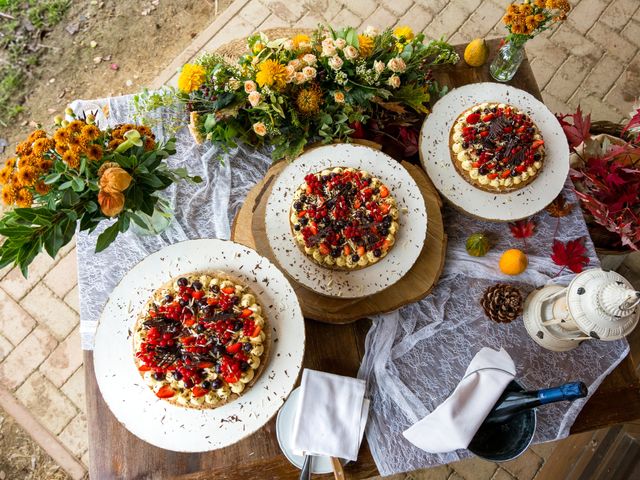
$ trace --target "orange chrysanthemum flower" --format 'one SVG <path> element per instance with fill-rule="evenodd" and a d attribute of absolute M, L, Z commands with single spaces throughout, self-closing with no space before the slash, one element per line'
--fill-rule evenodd
<path fill-rule="evenodd" d="M 76 169 L 79 167 L 80 160 L 78 154 L 72 151 L 73 150 L 69 150 L 63 154 L 62 157 L 63 161 L 70 167 Z"/>
<path fill-rule="evenodd" d="M 30 134 L 27 140 L 28 142 L 32 143 L 36 140 L 40 138 L 44 138 L 46 137 L 46 133 L 45 131 L 41 129 L 37 129 Z"/>
<path fill-rule="evenodd" d="M 70 132 L 65 128 L 60 128 L 54 133 L 53 138 L 56 142 L 57 143 L 65 143 L 69 140 L 70 134 Z"/>
<path fill-rule="evenodd" d="M 32 146 L 32 150 L 35 155 L 41 156 L 47 151 L 54 147 L 55 142 L 51 139 L 46 138 L 42 137 L 34 141 Z"/>
<path fill-rule="evenodd" d="M 96 139 L 100 136 L 100 129 L 95 125 L 90 124 L 85 126 L 82 129 L 82 135 L 91 140 L 95 140 Z"/>
<path fill-rule="evenodd" d="M 2 189 L 2 200 L 3 204 L 8 205 L 12 205 L 15 201 L 15 189 L 13 185 L 11 184 L 5 184 Z"/>
<path fill-rule="evenodd" d="M 33 196 L 30 190 L 26 188 L 20 188 L 15 195 L 15 204 L 22 208 L 27 208 L 32 206 L 33 200 Z"/>
<path fill-rule="evenodd" d="M 101 160 L 103 155 L 103 151 L 101 147 L 96 144 L 92 144 L 87 147 L 86 152 L 88 159 L 92 161 L 97 161 Z"/>
<path fill-rule="evenodd" d="M 44 181 L 40 181 L 36 183 L 35 188 L 36 192 L 41 195 L 43 195 L 47 194 L 50 190 L 51 189 L 50 185 L 45 184 Z"/>
<path fill-rule="evenodd" d="M 17 171 L 16 177 L 19 183 L 24 186 L 32 186 L 36 181 L 38 177 L 37 171 L 34 167 L 30 166 L 24 166 Z"/>
<path fill-rule="evenodd" d="M 67 128 L 71 133 L 79 133 L 81 132 L 83 127 L 86 125 L 85 122 L 79 120 L 75 120 L 71 122 L 70 122 Z"/>

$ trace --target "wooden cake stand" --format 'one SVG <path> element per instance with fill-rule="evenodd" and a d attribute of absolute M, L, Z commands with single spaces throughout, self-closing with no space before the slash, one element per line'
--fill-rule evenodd
<path fill-rule="evenodd" d="M 297 295 L 305 317 L 323 322 L 339 324 L 349 323 L 364 317 L 395 310 L 404 305 L 418 301 L 426 296 L 436 283 L 442 271 L 446 250 L 446 235 L 444 231 L 441 211 L 442 203 L 438 193 L 426 174 L 421 168 L 403 161 L 402 164 L 417 183 L 425 200 L 428 218 L 427 236 L 421 253 L 413 266 L 403 278 L 393 285 L 374 295 L 361 298 L 346 299 L 321 295 L 303 286 L 288 275 L 280 266 L 274 257 L 267 238 L 264 221 L 266 204 L 276 177 L 286 166 L 286 162 L 279 162 L 270 168 L 263 179 L 248 194 L 232 225 L 231 239 L 254 249 L 274 263 L 279 266 L 291 283 Z"/>

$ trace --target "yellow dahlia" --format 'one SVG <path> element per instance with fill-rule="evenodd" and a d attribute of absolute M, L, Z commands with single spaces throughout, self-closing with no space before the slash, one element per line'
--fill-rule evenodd
<path fill-rule="evenodd" d="M 323 101 L 321 88 L 317 84 L 313 84 L 308 87 L 301 89 L 296 98 L 296 105 L 299 112 L 303 115 L 310 116 L 318 113 L 320 107 Z"/>
<path fill-rule="evenodd" d="M 359 52 L 361 57 L 365 58 L 369 56 L 373 53 L 374 45 L 374 40 L 370 37 L 366 35 L 361 34 L 358 35 L 359 47 Z"/>
<path fill-rule="evenodd" d="M 92 161 L 97 161 L 101 160 L 103 155 L 103 151 L 101 147 L 96 144 L 92 144 L 87 147 L 86 152 L 88 159 Z"/>
<path fill-rule="evenodd" d="M 100 135 L 100 130 L 96 125 L 90 124 L 85 126 L 84 126 L 82 130 L 82 134 L 90 140 L 94 140 L 98 138 Z"/>
<path fill-rule="evenodd" d="M 410 41 L 414 38 L 414 34 L 412 30 L 409 26 L 401 26 L 394 29 L 393 34 L 396 38 L 405 43 Z"/>
<path fill-rule="evenodd" d="M 14 203 L 15 201 L 15 188 L 10 184 L 5 184 L 2 189 L 2 202 L 6 205 L 10 205 Z"/>
<path fill-rule="evenodd" d="M 16 175 L 16 177 L 20 183 L 25 186 L 29 186 L 33 185 L 36 181 L 38 177 L 37 173 L 35 168 L 30 166 L 26 166 L 19 169 Z"/>
<path fill-rule="evenodd" d="M 201 65 L 193 64 L 185 64 L 183 67 L 178 80 L 178 86 L 179 90 L 186 93 L 190 93 L 200 88 L 200 86 L 204 83 L 206 75 L 206 71 Z"/>
<path fill-rule="evenodd" d="M 293 46 L 294 50 L 300 49 L 301 43 L 305 43 L 309 44 L 311 40 L 309 36 L 305 34 L 297 34 L 292 38 Z"/>
<path fill-rule="evenodd" d="M 273 86 L 277 89 L 281 89 L 286 85 L 287 71 L 285 66 L 277 61 L 269 59 L 260 63 L 258 67 L 258 72 L 256 75 L 256 81 L 260 87 L 269 86 Z"/>
<path fill-rule="evenodd" d="M 33 201 L 33 196 L 31 192 L 26 188 L 20 188 L 15 195 L 15 202 L 19 207 L 23 208 L 27 208 L 31 206 Z"/>

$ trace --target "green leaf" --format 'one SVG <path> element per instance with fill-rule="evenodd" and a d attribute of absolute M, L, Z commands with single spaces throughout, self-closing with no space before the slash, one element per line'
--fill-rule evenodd
<path fill-rule="evenodd" d="M 54 173 L 49 175 L 44 179 L 44 183 L 48 185 L 52 184 L 58 181 L 61 177 L 61 173 Z"/>
<path fill-rule="evenodd" d="M 119 232 L 119 224 L 120 223 L 116 222 L 101 233 L 98 237 L 96 244 L 95 252 L 98 253 L 102 251 L 108 247 L 116 238 Z"/>
<path fill-rule="evenodd" d="M 64 182 L 57 188 L 60 190 L 64 190 L 72 187 L 73 182 L 71 181 L 73 180 L 69 180 Z"/>
<path fill-rule="evenodd" d="M 81 192 L 84 190 L 85 184 L 83 180 L 77 177 L 75 177 L 71 180 L 72 184 L 72 189 L 76 192 Z"/>
<path fill-rule="evenodd" d="M 214 114 L 208 114 L 206 117 L 204 124 L 204 130 L 208 132 L 212 130 L 216 124 L 216 119 Z"/>
<path fill-rule="evenodd" d="M 58 251 L 63 246 L 62 239 L 62 234 L 61 225 L 56 225 L 47 235 L 44 240 L 44 247 L 47 252 L 52 258 L 56 256 Z"/>

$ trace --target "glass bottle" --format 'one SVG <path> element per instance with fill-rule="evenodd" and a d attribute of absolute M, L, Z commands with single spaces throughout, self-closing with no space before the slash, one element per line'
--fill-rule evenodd
<path fill-rule="evenodd" d="M 489 69 L 492 77 L 499 82 L 507 82 L 513 78 L 523 60 L 525 55 L 524 42 L 516 42 L 510 41 L 503 45 L 498 52 Z"/>

